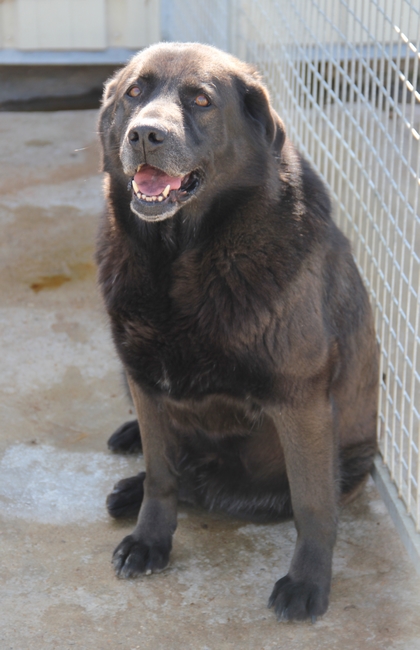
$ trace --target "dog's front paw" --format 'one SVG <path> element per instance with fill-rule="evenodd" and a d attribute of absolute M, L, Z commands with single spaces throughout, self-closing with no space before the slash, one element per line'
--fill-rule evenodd
<path fill-rule="evenodd" d="M 278 620 L 303 620 L 309 618 L 315 623 L 317 617 L 323 615 L 326 611 L 328 607 L 328 601 L 329 589 L 319 585 L 306 581 L 296 581 L 287 575 L 276 582 L 268 603 L 269 608 L 273 607 Z"/>
<path fill-rule="evenodd" d="M 146 542 L 141 539 L 136 539 L 132 534 L 123 539 L 114 552 L 112 561 L 117 575 L 122 578 L 133 578 L 143 574 L 149 575 L 154 572 L 158 572 L 162 570 L 167 566 L 172 545 L 172 538 L 161 541 Z"/>

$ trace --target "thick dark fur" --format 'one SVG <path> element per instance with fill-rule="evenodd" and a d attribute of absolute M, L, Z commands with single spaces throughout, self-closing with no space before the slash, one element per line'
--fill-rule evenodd
<path fill-rule="evenodd" d="M 349 243 L 332 221 L 330 202 L 322 182 L 286 137 L 283 124 L 270 105 L 267 92 L 253 68 L 211 47 L 197 44 L 159 44 L 140 53 L 106 85 L 100 119 L 107 210 L 101 225 L 97 251 L 100 283 L 118 353 L 124 365 L 137 412 L 147 473 L 121 482 L 107 499 L 110 513 L 116 517 L 140 511 L 136 528 L 115 550 L 113 561 L 118 576 L 130 577 L 163 569 L 169 561 L 178 499 L 258 520 L 294 516 L 299 537 L 288 574 L 276 584 L 269 602 L 279 619 L 313 618 L 327 611 L 339 500 L 349 501 L 364 483 L 376 451 L 377 349 L 369 301 L 351 254 Z M 193 171 L 196 182 L 189 190 L 159 203 L 142 201 L 127 186 L 141 164 L 153 165 L 172 177 L 183 177 Z M 108 442 L 113 450 L 129 451 L 140 447 L 139 427 L 135 422 L 124 425 Z"/>

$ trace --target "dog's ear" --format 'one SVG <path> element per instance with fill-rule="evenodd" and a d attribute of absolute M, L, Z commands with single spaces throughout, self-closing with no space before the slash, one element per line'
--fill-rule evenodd
<path fill-rule="evenodd" d="M 119 70 L 105 83 L 101 107 L 99 114 L 98 130 L 102 144 L 102 163 L 101 167 L 102 171 L 107 171 L 107 162 L 104 156 L 104 151 L 109 149 L 111 128 L 112 124 L 114 120 L 116 103 L 115 98 L 120 79 L 122 75 L 122 70 Z"/>
<path fill-rule="evenodd" d="M 99 116 L 99 120 L 100 126 L 109 127 L 112 121 L 114 102 L 116 92 L 122 71 L 118 70 L 104 85 L 104 88 Z"/>
<path fill-rule="evenodd" d="M 258 129 L 262 132 L 268 143 L 275 151 L 279 152 L 284 144 L 285 136 L 285 130 L 283 122 L 275 111 L 271 106 L 268 92 L 264 86 L 260 81 L 258 73 L 254 72 L 245 79 L 242 79 L 240 83 L 241 94 L 246 115 Z"/>

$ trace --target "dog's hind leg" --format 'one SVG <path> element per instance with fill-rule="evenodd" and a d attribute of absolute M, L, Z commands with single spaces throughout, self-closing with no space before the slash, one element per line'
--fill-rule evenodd
<path fill-rule="evenodd" d="M 144 494 L 144 490 L 143 485 L 145 477 L 145 472 L 138 473 L 138 475 L 121 480 L 115 485 L 113 490 L 107 497 L 106 503 L 108 512 L 113 518 L 117 519 L 129 517 L 137 517 L 140 509 Z"/>
<path fill-rule="evenodd" d="M 142 445 L 140 431 L 138 421 L 136 420 L 126 422 L 122 425 L 112 434 L 107 443 L 110 450 L 116 453 L 126 453 L 130 454 L 142 451 Z"/>

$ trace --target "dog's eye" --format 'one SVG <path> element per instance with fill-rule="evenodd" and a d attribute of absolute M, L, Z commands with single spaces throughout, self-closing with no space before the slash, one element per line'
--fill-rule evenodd
<path fill-rule="evenodd" d="M 137 85 L 133 85 L 132 88 L 131 86 L 127 92 L 127 95 L 134 98 L 139 96 L 141 94 L 141 90 L 139 86 Z"/>
<path fill-rule="evenodd" d="M 195 104 L 201 107 L 205 107 L 209 106 L 211 102 L 210 101 L 208 97 L 204 94 L 199 94 L 195 99 Z"/>

